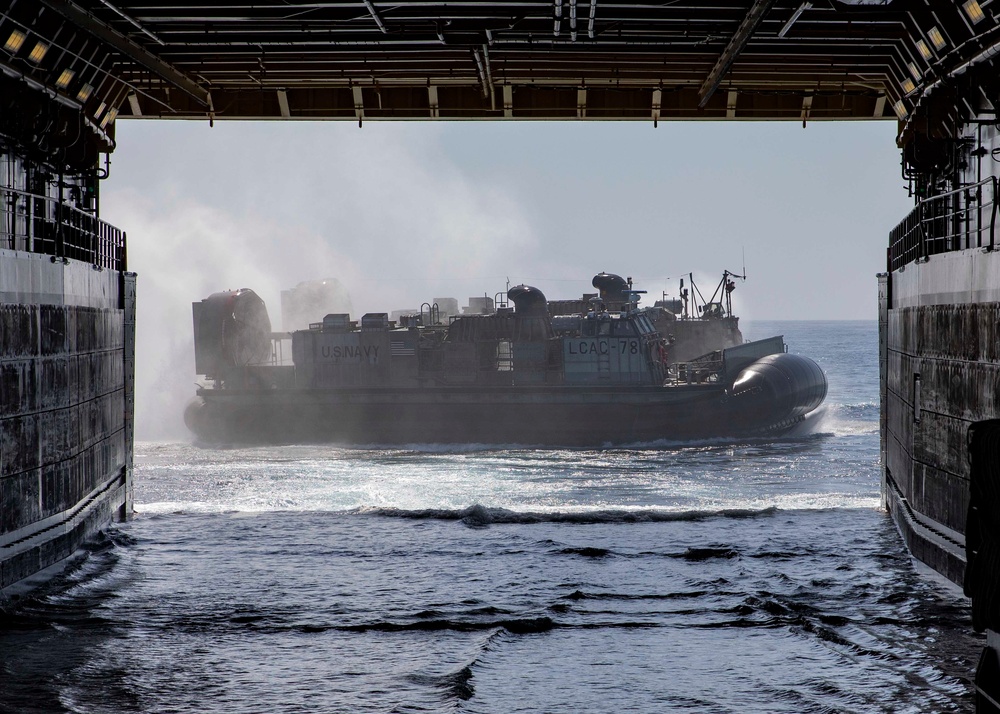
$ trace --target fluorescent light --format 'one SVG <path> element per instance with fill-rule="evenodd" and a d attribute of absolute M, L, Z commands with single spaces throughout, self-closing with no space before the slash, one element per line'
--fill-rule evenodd
<path fill-rule="evenodd" d="M 910 72 L 914 79 L 919 81 L 921 78 L 921 72 L 913 62 L 909 62 L 907 66 Z"/>
<path fill-rule="evenodd" d="M 100 123 L 102 129 L 106 128 L 108 124 L 114 122 L 114 121 L 118 114 L 118 112 L 115 108 L 111 108 L 105 116 Z"/>
<path fill-rule="evenodd" d="M 927 44 L 922 38 L 916 41 L 916 46 L 921 56 L 926 60 L 930 60 L 932 56 L 932 52 L 930 48 Z"/>
<path fill-rule="evenodd" d="M 908 111 L 903 101 L 899 100 L 892 106 L 897 116 L 900 120 L 905 119 L 909 112 Z"/>
<path fill-rule="evenodd" d="M 916 87 L 914 83 L 910 78 L 905 78 L 901 85 L 901 86 L 906 94 L 909 94 L 914 91 Z"/>
<path fill-rule="evenodd" d="M 56 80 L 56 86 L 61 89 L 66 89 L 74 76 L 75 76 L 75 72 L 69 69 L 64 69 Z"/>
<path fill-rule="evenodd" d="M 77 94 L 77 99 L 81 102 L 86 102 L 90 96 L 94 88 L 90 85 L 85 83 L 80 89 Z"/>
<path fill-rule="evenodd" d="M 101 102 L 96 111 L 95 111 L 93 116 L 96 118 L 99 117 L 105 108 L 107 106 L 105 102 Z"/>
<path fill-rule="evenodd" d="M 4 45 L 5 49 L 12 53 L 16 53 L 23 45 L 26 38 L 26 34 L 16 29 L 11 32 L 11 34 Z"/>
<path fill-rule="evenodd" d="M 944 38 L 940 31 L 937 27 L 933 27 L 928 33 L 928 36 L 935 48 L 939 50 L 943 49 L 946 43 Z"/>
<path fill-rule="evenodd" d="M 42 61 L 48 49 L 49 46 L 39 40 L 29 54 L 29 59 L 37 64 Z"/>
<path fill-rule="evenodd" d="M 962 6 L 970 21 L 974 24 L 978 23 L 986 17 L 978 1 L 976 0 L 966 0 Z"/>

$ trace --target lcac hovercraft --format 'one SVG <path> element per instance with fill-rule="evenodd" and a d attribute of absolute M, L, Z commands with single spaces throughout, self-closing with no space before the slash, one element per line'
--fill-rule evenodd
<path fill-rule="evenodd" d="M 196 370 L 205 377 L 184 415 L 187 425 L 203 443 L 274 443 L 319 442 L 367 444 L 460 443 L 592 446 L 786 433 L 822 404 L 828 383 L 820 367 L 809 358 L 788 353 L 782 336 L 723 347 L 681 363 L 670 358 L 675 345 L 653 327 L 654 311 L 637 307 L 641 293 L 617 275 L 602 273 L 594 278 L 595 293 L 584 311 L 551 315 L 552 306 L 539 289 L 523 284 L 476 303 L 476 312 L 442 317 L 436 305 L 393 321 L 384 313 L 368 313 L 358 321 L 334 312 L 306 329 L 273 334 L 264 302 L 249 289 L 218 293 L 194 304 Z"/>

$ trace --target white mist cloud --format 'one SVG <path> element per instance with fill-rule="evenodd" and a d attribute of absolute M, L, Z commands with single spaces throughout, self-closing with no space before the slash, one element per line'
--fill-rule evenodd
<path fill-rule="evenodd" d="M 509 255 L 530 256 L 535 237 L 513 198 L 487 181 L 470 179 L 445 158 L 434 155 L 432 140 L 407 144 L 394 137 L 367 143 L 338 142 L 315 149 L 316 138 L 290 136 L 287 142 L 256 144 L 246 137 L 229 152 L 209 141 L 166 145 L 144 136 L 141 144 L 127 148 L 102 199 L 104 217 L 129 232 L 129 269 L 138 272 L 137 383 L 137 436 L 142 439 L 186 438 L 181 412 L 195 390 L 191 304 L 215 292 L 249 286 L 266 301 L 273 326 L 280 326 L 280 292 L 306 280 L 336 277 L 347 288 L 357 314 L 413 306 L 440 296 L 464 297 L 483 293 L 482 275 L 500 275 Z M 221 150 L 214 163 L 199 153 Z"/>

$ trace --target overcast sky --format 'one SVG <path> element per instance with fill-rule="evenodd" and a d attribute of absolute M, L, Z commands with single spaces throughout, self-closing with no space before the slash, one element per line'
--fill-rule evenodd
<path fill-rule="evenodd" d="M 509 282 L 536 285 L 550 298 L 570 298 L 591 290 L 590 277 L 603 270 L 629 276 L 654 299 L 664 291 L 676 296 L 679 277 L 693 271 L 702 289 L 712 291 L 723 269 L 742 271 L 744 250 L 748 280 L 733 293 L 736 311 L 745 319 L 876 319 L 876 273 L 884 269 L 888 232 L 912 206 L 901 177 L 894 122 L 789 123 L 590 123 L 458 122 L 440 123 L 252 122 L 119 120 L 110 178 L 102 184 L 102 217 L 129 232 L 129 268 L 139 274 L 140 351 L 157 352 L 140 357 L 139 383 L 156 391 L 182 379 L 187 392 L 193 380 L 190 303 L 219 290 L 249 286 L 265 299 L 276 330 L 280 324 L 280 292 L 304 280 L 337 278 L 349 292 L 354 315 L 412 307 L 439 297 L 493 296 Z"/>

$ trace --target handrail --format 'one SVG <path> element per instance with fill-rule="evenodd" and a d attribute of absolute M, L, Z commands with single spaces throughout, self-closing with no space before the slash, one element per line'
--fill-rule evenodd
<path fill-rule="evenodd" d="M 127 270 L 125 232 L 87 212 L 54 198 L 7 187 L 0 187 L 0 248 L 51 255 L 55 259 L 67 258 L 89 263 L 97 267 L 118 270 Z"/>
<path fill-rule="evenodd" d="M 996 223 L 998 208 L 997 196 L 998 182 L 997 177 L 990 177 L 982 181 L 920 200 L 911 212 L 890 232 L 888 264 L 889 272 L 897 270 L 912 262 L 927 260 L 931 255 L 977 247 L 992 251 L 996 248 Z M 988 200 L 984 200 L 984 189 L 987 185 L 991 191 Z M 988 210 L 988 217 L 983 213 Z"/>
<path fill-rule="evenodd" d="M 695 358 L 697 359 L 685 362 L 678 362 L 670 364 L 667 370 L 667 381 L 676 384 L 687 383 L 685 384 L 700 383 L 708 380 L 713 376 L 719 375 L 724 367 L 723 359 L 709 359 Z"/>

